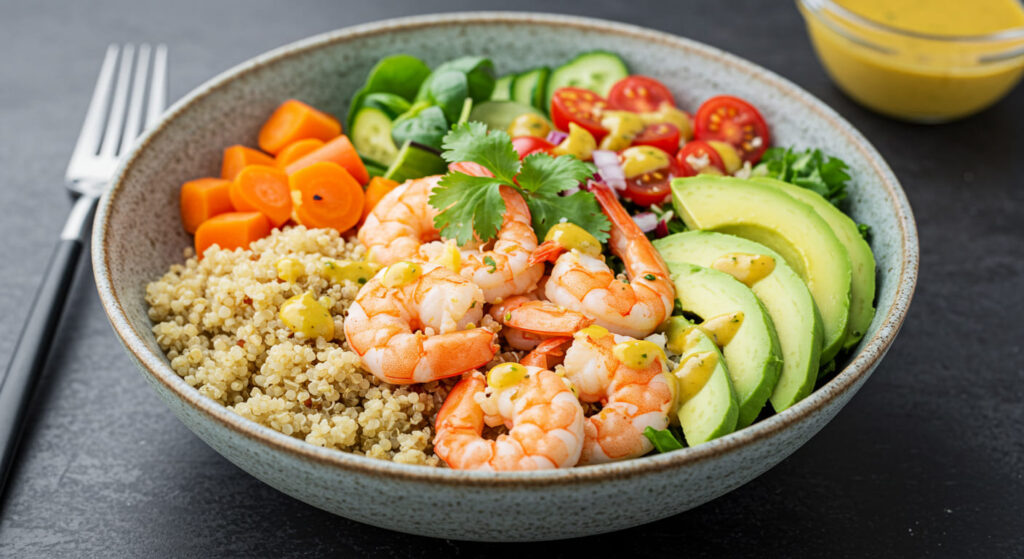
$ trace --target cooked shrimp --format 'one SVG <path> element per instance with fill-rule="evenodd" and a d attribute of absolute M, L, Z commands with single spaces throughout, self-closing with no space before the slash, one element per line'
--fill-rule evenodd
<path fill-rule="evenodd" d="M 528 470 L 570 467 L 576 464 L 583 448 L 584 432 L 584 416 L 582 407 L 564 378 L 547 369 L 515 363 L 504 363 L 491 369 L 486 378 L 477 371 L 463 378 L 449 394 L 437 416 L 435 425 L 434 452 L 453 469 Z M 493 440 L 482 438 L 484 424 L 492 427 L 503 424 L 510 430 Z"/>
<path fill-rule="evenodd" d="M 660 431 L 668 426 L 675 399 L 675 379 L 669 375 L 663 350 L 653 342 L 615 335 L 598 326 L 592 326 L 575 334 L 572 344 L 565 353 L 564 366 L 566 376 L 573 384 L 581 402 L 600 402 L 603 406 L 599 412 L 587 418 L 585 426 L 585 441 L 579 464 L 599 463 L 641 456 L 652 450 L 652 443 L 642 434 L 647 426 Z"/>
<path fill-rule="evenodd" d="M 345 334 L 352 349 L 360 355 L 365 368 L 384 381 L 396 384 L 427 382 L 460 374 L 486 364 L 498 350 L 492 331 L 474 326 L 482 317 L 484 301 L 480 288 L 443 266 L 402 261 L 382 269 L 362 287 L 348 311 L 344 324 Z"/>
<path fill-rule="evenodd" d="M 438 175 L 409 180 L 390 191 L 375 206 L 358 232 L 358 238 L 367 247 L 370 259 L 382 265 L 389 265 L 399 261 L 414 258 L 422 244 L 440 239 L 440 235 L 434 224 L 434 219 L 439 212 L 429 204 L 429 196 L 442 176 Z"/>
<path fill-rule="evenodd" d="M 608 188 L 603 185 L 595 185 L 593 192 L 611 224 L 609 246 L 612 252 L 623 260 L 630 281 L 618 280 L 603 259 L 579 250 L 567 251 L 554 240 L 543 242 L 535 252 L 533 260 L 554 260 L 555 264 L 545 288 L 546 298 L 554 303 L 592 318 L 600 325 L 616 333 L 641 338 L 650 334 L 671 314 L 674 304 L 675 292 L 667 267 L 656 250 Z"/>
<path fill-rule="evenodd" d="M 531 262 L 531 257 L 538 244 L 536 235 L 533 229 L 529 207 L 518 192 L 507 186 L 500 186 L 500 193 L 506 207 L 502 225 L 492 246 L 466 246 L 460 249 L 459 270 L 462 276 L 471 280 L 482 288 L 486 301 L 490 303 L 533 290 L 544 273 L 544 264 Z M 438 258 L 446 248 L 444 242 L 433 242 L 423 246 L 420 251 L 420 258 L 431 262 Z"/>
<path fill-rule="evenodd" d="M 576 311 L 572 311 L 548 301 L 538 300 L 534 294 L 514 296 L 491 306 L 489 313 L 495 320 L 503 325 L 502 333 L 513 348 L 524 350 L 530 350 L 543 340 L 552 336 L 570 336 L 580 329 L 593 324 L 594 320 Z"/>

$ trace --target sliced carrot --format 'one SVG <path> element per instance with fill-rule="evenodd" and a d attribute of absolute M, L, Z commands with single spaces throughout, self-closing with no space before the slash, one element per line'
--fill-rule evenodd
<path fill-rule="evenodd" d="M 270 156 L 257 150 L 240 145 L 234 145 L 225 149 L 222 162 L 221 177 L 228 180 L 233 180 L 242 169 L 248 165 L 259 165 L 276 166 L 276 161 Z"/>
<path fill-rule="evenodd" d="M 216 215 L 227 212 L 233 209 L 229 193 L 231 181 L 218 178 L 201 178 L 183 183 L 180 194 L 180 207 L 183 225 L 187 233 L 194 233 L 201 223 Z"/>
<path fill-rule="evenodd" d="M 369 214 L 379 201 L 389 192 L 400 184 L 396 181 L 378 176 L 371 178 L 366 188 L 363 211 L 360 222 L 364 221 Z"/>
<path fill-rule="evenodd" d="M 276 154 L 290 143 L 307 138 L 316 138 L 324 141 L 328 141 L 341 133 L 341 126 L 337 119 L 302 102 L 294 99 L 289 99 L 280 105 L 268 119 L 260 130 L 258 141 L 260 148 L 269 153 Z"/>
<path fill-rule="evenodd" d="M 237 211 L 258 211 L 264 214 L 274 227 L 279 227 L 290 218 L 292 209 L 292 202 L 289 189 L 288 176 L 281 170 L 274 167 L 259 165 L 249 165 L 240 172 L 232 183 L 229 192 L 232 204 Z"/>
<path fill-rule="evenodd" d="M 368 173 L 361 159 L 347 136 L 341 135 L 325 143 L 318 149 L 293 162 L 285 168 L 289 175 L 312 164 L 323 161 L 333 162 L 343 167 L 356 179 L 359 184 L 365 184 L 369 179 Z"/>
<path fill-rule="evenodd" d="M 312 164 L 289 175 L 294 204 L 294 216 L 299 223 L 311 228 L 331 227 L 341 232 L 345 232 L 356 224 L 362 215 L 364 204 L 364 192 L 359 184 L 345 168 L 335 163 L 323 161 Z"/>
<path fill-rule="evenodd" d="M 325 141 L 315 138 L 307 138 L 291 143 L 280 151 L 276 157 L 277 166 L 283 169 L 293 162 L 323 146 Z"/>
<path fill-rule="evenodd" d="M 217 215 L 203 222 L 196 231 L 194 241 L 197 255 L 201 258 L 209 247 L 216 244 L 222 249 L 233 250 L 237 248 L 248 249 L 251 242 L 267 236 L 271 230 L 271 226 L 266 216 L 259 212 L 230 212 Z"/>

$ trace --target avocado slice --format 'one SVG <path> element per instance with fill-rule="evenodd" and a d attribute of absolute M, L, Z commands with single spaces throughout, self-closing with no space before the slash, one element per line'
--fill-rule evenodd
<path fill-rule="evenodd" d="M 675 284 L 677 298 L 683 311 L 695 314 L 706 320 L 740 311 L 744 314 L 739 328 L 722 350 L 726 365 L 736 392 L 740 408 L 736 428 L 746 427 L 755 420 L 774 389 L 779 377 L 782 361 L 782 355 L 775 328 L 766 310 L 750 288 L 723 272 L 687 263 L 668 261 L 668 266 Z"/>
<path fill-rule="evenodd" d="M 848 323 L 851 288 L 851 264 L 845 248 L 828 225 L 810 206 L 769 186 L 752 180 L 706 175 L 674 179 L 672 185 L 674 207 L 689 229 L 711 230 L 734 235 L 760 243 L 778 252 L 807 284 L 822 317 L 824 333 L 821 362 L 826 363 L 835 357 L 842 345 Z"/>
<path fill-rule="evenodd" d="M 776 188 L 812 207 L 832 229 L 838 239 L 845 247 L 852 266 L 852 277 L 850 307 L 850 317 L 842 347 L 847 350 L 853 348 L 862 338 L 870 325 L 875 313 L 874 305 L 876 264 L 871 248 L 861 234 L 855 222 L 848 216 L 816 192 L 789 183 L 766 177 L 753 179 Z"/>
<path fill-rule="evenodd" d="M 696 393 L 688 394 L 679 393 L 680 404 L 676 412 L 688 446 L 693 446 L 733 432 L 736 428 L 739 412 L 739 405 L 724 358 L 719 349 L 707 335 L 684 317 L 672 316 L 667 323 L 666 333 L 669 338 L 669 348 L 679 349 L 680 369 L 684 369 L 688 360 L 709 355 L 713 363 L 713 368 L 705 383 Z"/>
<path fill-rule="evenodd" d="M 778 253 L 758 243 L 731 235 L 706 231 L 688 231 L 667 236 L 652 242 L 666 261 L 678 261 L 709 267 L 722 258 L 732 254 L 766 255 L 775 263 L 770 273 L 749 285 L 752 291 L 764 305 L 775 327 L 783 357 L 781 373 L 770 400 L 775 411 L 782 411 L 808 395 L 812 391 L 818 375 L 823 329 L 819 312 L 806 285 Z"/>

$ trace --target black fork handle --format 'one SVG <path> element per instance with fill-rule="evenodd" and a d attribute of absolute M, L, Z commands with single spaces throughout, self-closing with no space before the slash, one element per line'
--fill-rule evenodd
<path fill-rule="evenodd" d="M 44 275 L 0 387 L 0 469 L 0 496 L 3 491 L 14 463 L 29 406 L 45 365 L 56 329 L 59 323 L 96 205 L 96 197 L 82 196 L 77 200 Z"/>

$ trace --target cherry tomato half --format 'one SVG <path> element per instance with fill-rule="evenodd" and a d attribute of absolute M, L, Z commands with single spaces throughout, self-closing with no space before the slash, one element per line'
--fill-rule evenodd
<path fill-rule="evenodd" d="M 551 115 L 553 123 L 558 130 L 569 131 L 569 122 L 574 122 L 591 133 L 598 142 L 609 132 L 600 125 L 600 111 L 607 107 L 607 101 L 597 94 L 589 90 L 571 87 L 565 87 L 554 90 L 551 102 Z"/>
<path fill-rule="evenodd" d="M 724 174 L 725 172 L 725 166 L 721 157 L 715 149 L 704 141 L 695 140 L 687 143 L 681 148 L 676 157 L 676 162 L 681 171 L 681 176 L 693 176 L 698 174 L 701 169 L 697 169 L 687 160 L 690 158 L 702 159 L 706 158 L 708 162 L 708 166 L 716 168 Z"/>
<path fill-rule="evenodd" d="M 723 95 L 706 100 L 699 108 L 695 117 L 695 138 L 699 140 L 718 140 L 730 143 L 738 150 L 740 158 L 753 164 L 758 162 L 770 143 L 769 130 L 762 116 L 757 109 L 747 102 L 736 97 Z"/>
<path fill-rule="evenodd" d="M 659 170 L 626 180 L 626 187 L 621 196 L 641 206 L 648 206 L 667 202 L 671 195 L 671 179 L 684 175 L 675 159 L 671 159 L 668 167 Z"/>
<path fill-rule="evenodd" d="M 637 112 L 656 112 L 665 101 L 675 106 L 674 98 L 669 90 L 659 81 L 649 77 L 640 75 L 632 75 L 620 80 L 613 85 L 609 93 L 608 100 L 609 106 L 615 109 L 626 110 Z"/>
<path fill-rule="evenodd" d="M 512 139 L 512 143 L 519 155 L 520 160 L 533 153 L 538 152 L 550 152 L 548 151 L 556 146 L 544 139 L 533 136 L 519 136 Z"/>
<path fill-rule="evenodd" d="M 668 123 L 656 123 L 658 124 L 649 125 L 644 128 L 639 135 L 634 138 L 633 145 L 646 145 L 658 148 L 671 155 L 677 152 L 679 148 L 680 136 L 680 131 L 674 124 Z"/>

